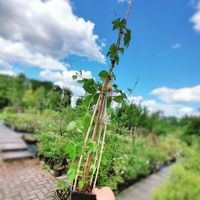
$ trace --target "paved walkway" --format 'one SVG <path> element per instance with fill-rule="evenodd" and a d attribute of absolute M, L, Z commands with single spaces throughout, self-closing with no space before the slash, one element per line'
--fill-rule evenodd
<path fill-rule="evenodd" d="M 53 190 L 55 189 L 56 185 L 53 177 L 47 172 L 41 169 L 41 166 L 37 160 L 38 159 L 31 159 L 29 160 L 17 161 L 10 163 L 12 162 L 6 162 L 0 161 L 0 200 L 53 200 Z"/>
<path fill-rule="evenodd" d="M 0 200 L 51 200 L 56 199 L 53 197 L 54 191 L 56 187 L 55 180 L 49 173 L 41 169 L 40 162 L 36 159 L 21 160 L 31 156 L 32 158 L 32 154 L 28 150 L 27 146 L 21 138 L 22 134 L 16 133 L 3 125 L 2 121 L 0 121 Z M 9 162 L 5 162 L 4 160 L 10 160 Z M 16 159 L 20 159 L 20 160 L 12 161 Z"/>
<path fill-rule="evenodd" d="M 29 153 L 28 147 L 24 141 L 22 139 L 22 134 L 18 133 L 16 133 L 10 129 L 4 126 L 2 121 L 0 121 L 0 159 L 4 160 L 8 160 L 21 159 L 33 157 L 33 155 L 30 151 Z"/>
<path fill-rule="evenodd" d="M 127 189 L 121 192 L 118 197 L 117 200 L 152 200 L 152 194 L 155 188 L 159 186 L 163 183 L 164 180 L 166 180 L 170 173 L 170 167 L 166 167 L 156 174 L 154 174 L 145 179 L 144 179 L 137 183 L 131 186 Z"/>

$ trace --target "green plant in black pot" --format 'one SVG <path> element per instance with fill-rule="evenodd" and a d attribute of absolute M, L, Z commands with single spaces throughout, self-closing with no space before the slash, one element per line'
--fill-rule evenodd
<path fill-rule="evenodd" d="M 92 195 L 92 191 L 98 183 L 98 176 L 104 148 L 105 140 L 110 120 L 110 116 L 113 111 L 111 104 L 113 101 L 121 104 L 126 103 L 127 96 L 123 91 L 119 89 L 117 85 L 112 83 L 115 78 L 113 70 L 116 65 L 118 65 L 120 60 L 119 53 L 123 54 L 125 50 L 129 45 L 131 38 L 131 30 L 126 27 L 127 19 L 132 5 L 132 1 L 130 1 L 126 15 L 123 19 L 119 18 L 112 22 L 113 24 L 113 29 L 119 32 L 117 42 L 111 45 L 107 54 L 110 59 L 111 63 L 108 71 L 104 70 L 99 73 L 99 76 L 101 80 L 96 82 L 93 78 L 90 79 L 82 78 L 82 72 L 73 75 L 73 79 L 82 84 L 86 94 L 86 96 L 82 103 L 82 109 L 85 110 L 82 117 L 69 123 L 67 131 L 71 131 L 75 130 L 81 133 L 86 133 L 83 143 L 77 144 L 69 144 L 66 148 L 66 153 L 71 160 L 71 164 L 68 173 L 68 179 L 72 181 L 71 192 L 71 200 L 91 200 L 96 199 L 95 195 Z"/>

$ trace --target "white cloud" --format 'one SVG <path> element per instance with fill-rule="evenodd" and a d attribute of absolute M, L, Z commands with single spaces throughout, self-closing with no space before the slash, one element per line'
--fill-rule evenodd
<path fill-rule="evenodd" d="M 180 117 L 187 114 L 190 115 L 195 115 L 196 113 L 193 107 L 186 106 L 182 104 L 172 103 L 167 103 L 158 101 L 151 99 L 145 99 L 141 96 L 131 96 L 129 97 L 128 98 L 129 102 L 137 105 L 141 105 L 142 107 L 146 107 L 149 111 L 151 113 L 161 111 L 163 112 L 165 116 L 175 116 Z"/>
<path fill-rule="evenodd" d="M 193 27 L 195 31 L 200 32 L 200 0 L 197 4 L 196 9 L 197 9 L 196 13 L 192 16 L 190 20 L 193 24 Z"/>
<path fill-rule="evenodd" d="M 72 91 L 74 96 L 81 96 L 85 94 L 85 93 L 83 89 L 76 81 L 72 79 L 72 76 L 79 71 L 71 70 L 67 70 L 67 69 L 61 72 L 57 71 L 56 72 L 54 71 L 46 70 L 41 72 L 40 75 L 44 79 L 53 81 L 56 85 L 58 85 L 63 88 L 64 87 L 68 88 Z M 92 76 L 91 72 L 89 71 L 82 71 L 82 74 L 83 78 L 91 78 Z"/>
<path fill-rule="evenodd" d="M 195 110 L 191 107 L 185 107 L 187 106 L 180 108 L 179 111 L 181 113 L 184 115 L 187 115 L 185 114 L 189 115 L 193 113 L 194 111 Z"/>
<path fill-rule="evenodd" d="M 22 0 L 9 0 L 3 1 L 0 1 L 0 36 L 5 39 L 10 40 L 10 42 L 16 43 L 16 41 L 35 55 L 38 52 L 46 57 L 46 55 L 57 58 L 74 54 L 75 55 L 87 57 L 91 60 L 98 61 L 104 64 L 105 59 L 100 51 L 101 47 L 97 45 L 98 36 L 94 34 L 94 28 L 95 24 L 90 21 L 86 21 L 82 18 L 75 15 L 72 10 L 69 0 L 51 0 L 47 1 L 37 0 L 32 1 Z"/>
<path fill-rule="evenodd" d="M 8 75 L 13 76 L 17 75 L 16 74 L 13 69 L 12 66 L 0 59 L 0 74 Z"/>
<path fill-rule="evenodd" d="M 144 100 L 142 104 L 142 105 L 147 107 L 150 112 L 154 112 L 161 111 L 163 112 L 165 116 L 175 116 L 180 117 L 187 114 L 195 114 L 194 111 L 195 110 L 191 107 L 186 106 L 184 105 L 173 103 L 166 103 L 158 102 L 154 100 Z"/>
<path fill-rule="evenodd" d="M 66 68 L 65 65 L 60 62 L 56 59 L 53 58 L 53 57 L 46 55 L 45 56 L 38 52 L 31 52 L 31 49 L 28 48 L 21 42 L 7 40 L 0 37 L 0 59 L 8 63 L 14 63 L 12 62 L 20 63 L 24 64 L 28 66 L 38 67 L 43 69 L 58 70 L 63 70 Z"/>
<path fill-rule="evenodd" d="M 72 96 L 71 101 L 71 105 L 73 109 L 74 107 L 75 109 L 76 105 L 77 100 L 81 97 L 73 96 Z"/>
<path fill-rule="evenodd" d="M 172 49 L 176 49 L 181 47 L 181 44 L 180 43 L 176 43 L 171 46 Z"/>
<path fill-rule="evenodd" d="M 128 96 L 128 102 L 130 103 L 137 104 L 138 105 L 142 103 L 143 99 L 143 97 L 141 96 Z"/>
<path fill-rule="evenodd" d="M 158 97 L 164 102 L 170 103 L 175 102 L 183 102 L 188 103 L 186 102 L 193 103 L 200 103 L 200 85 L 199 85 L 192 87 L 188 87 L 184 88 L 176 89 L 164 87 L 159 88 L 155 89 L 150 94 Z"/>
<path fill-rule="evenodd" d="M 92 61 L 96 61 L 101 63 L 105 63 L 105 58 L 101 52 L 101 50 L 105 45 L 105 39 L 99 40 L 99 36 L 94 33 L 95 24 L 93 22 L 84 20 L 83 18 L 79 17 L 74 14 L 69 0 L 34 0 L 30 1 L 24 0 L 5 0 L 7 1 L 0 0 L 0 59 L 2 63 L 0 63 L 0 73 L 14 75 L 17 70 L 15 67 L 12 67 L 13 63 L 21 65 L 25 67 L 36 67 L 42 69 L 40 74 L 42 78 L 47 79 L 61 86 L 70 88 L 75 95 L 83 95 L 84 93 L 83 89 L 73 81 L 71 76 L 76 72 L 73 70 L 69 70 L 68 65 L 61 62 L 62 59 L 68 57 L 66 56 L 75 55 L 85 57 Z M 92 76 L 90 71 L 84 73 L 84 75 L 90 77 Z"/>

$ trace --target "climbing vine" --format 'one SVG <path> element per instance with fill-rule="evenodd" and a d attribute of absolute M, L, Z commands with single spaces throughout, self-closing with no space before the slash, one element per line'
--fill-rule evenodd
<path fill-rule="evenodd" d="M 127 98 L 126 94 L 115 84 L 112 83 L 116 78 L 113 70 L 115 66 L 119 64 L 120 60 L 119 53 L 124 54 L 125 50 L 129 45 L 131 40 L 131 30 L 127 28 L 127 21 L 132 4 L 132 1 L 130 1 L 126 15 L 124 19 L 118 18 L 112 22 L 114 31 L 118 31 L 118 38 L 116 43 L 111 44 L 107 53 L 107 56 L 110 60 L 110 66 L 108 71 L 104 70 L 99 73 L 100 81 L 96 81 L 92 78 L 88 79 L 86 78 L 82 78 L 82 72 L 77 73 L 73 75 L 73 79 L 82 84 L 85 91 L 87 95 L 84 101 L 85 105 L 84 103 L 86 113 L 82 118 L 72 122 L 68 125 L 68 130 L 76 129 L 78 131 L 82 133 L 86 133 L 85 138 L 82 144 L 71 145 L 67 147 L 67 153 L 74 162 L 70 168 L 68 172 L 68 176 L 71 181 L 73 181 L 73 191 L 79 191 L 90 192 L 96 185 L 103 152 L 107 130 L 109 123 L 110 119 L 110 115 L 112 111 L 111 104 L 113 101 L 120 104 L 125 102 Z M 80 154 L 78 165 L 76 163 L 75 158 Z"/>

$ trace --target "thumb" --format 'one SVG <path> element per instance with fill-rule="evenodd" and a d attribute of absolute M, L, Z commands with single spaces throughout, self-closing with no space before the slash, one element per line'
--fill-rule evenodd
<path fill-rule="evenodd" d="M 92 191 L 92 194 L 96 195 L 97 197 L 100 192 L 101 192 L 98 188 L 94 188 Z"/>

